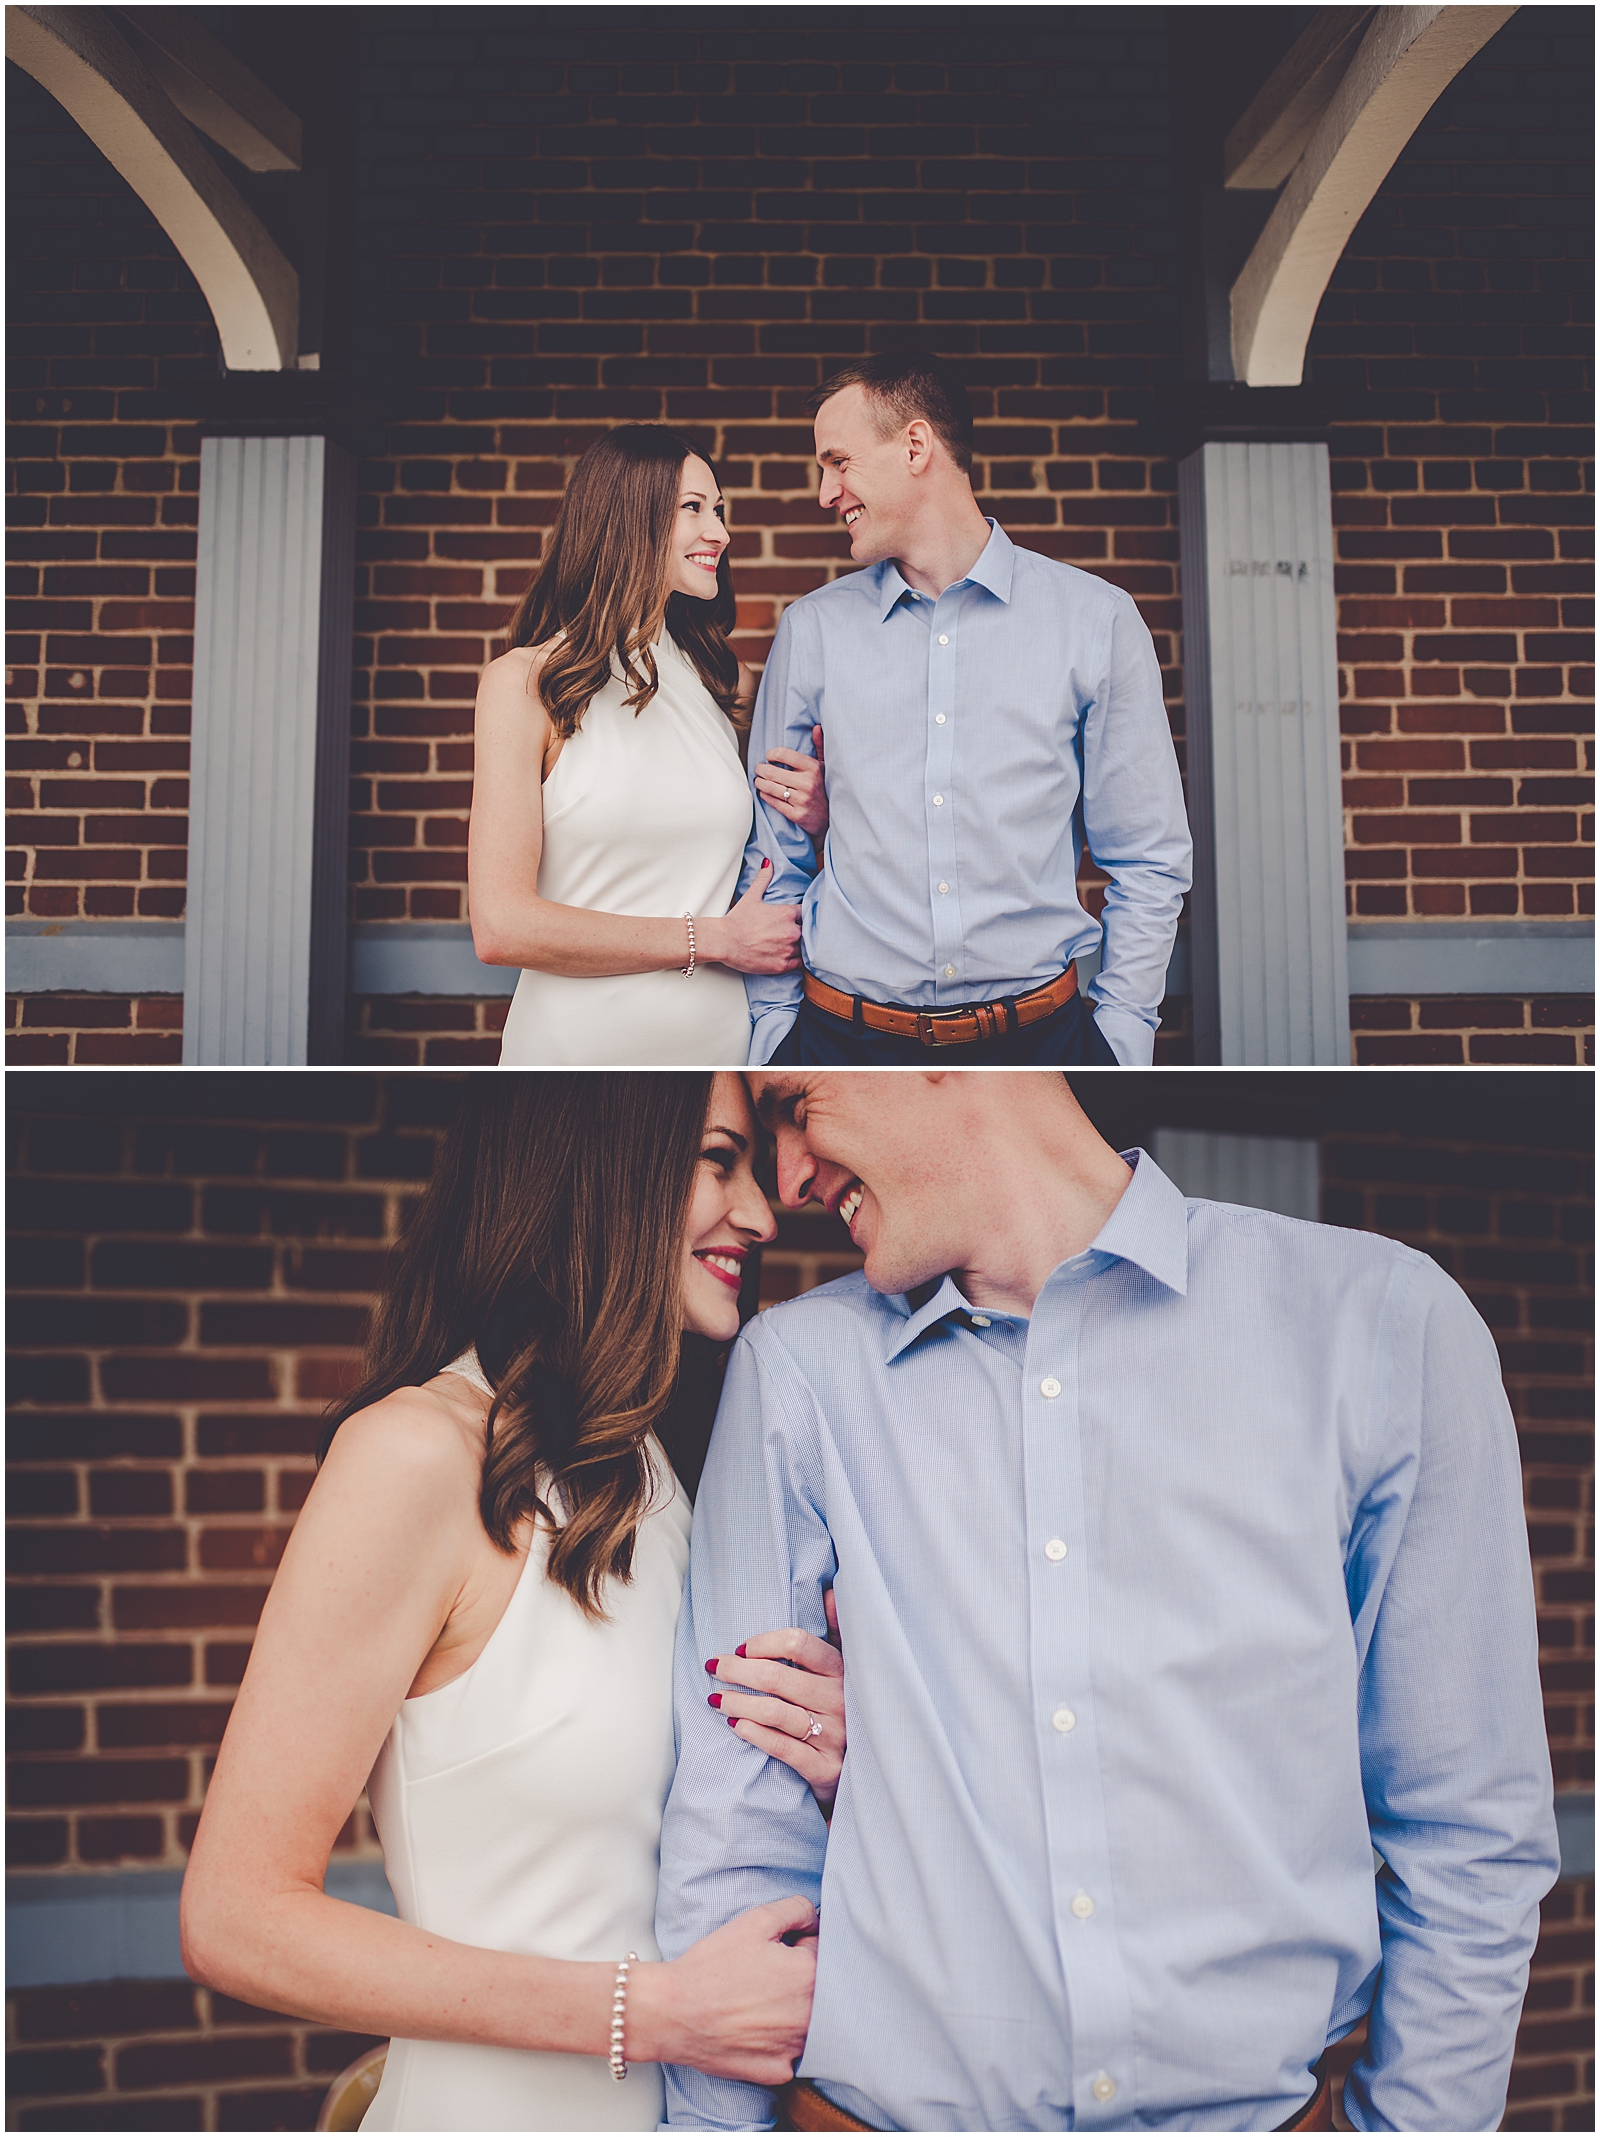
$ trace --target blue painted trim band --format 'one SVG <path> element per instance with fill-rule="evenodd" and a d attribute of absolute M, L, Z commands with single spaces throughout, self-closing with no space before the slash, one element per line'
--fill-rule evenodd
<path fill-rule="evenodd" d="M 182 994 L 184 983 L 185 928 L 183 922 L 58 922 L 8 920 L 6 927 L 6 983 L 8 994 L 28 994 L 55 992 L 137 995 Z"/>
<path fill-rule="evenodd" d="M 362 923 L 353 928 L 350 941 L 349 992 L 357 997 L 402 995 L 492 997 L 512 995 L 521 973 L 515 968 L 483 965 L 476 957 L 469 925 L 442 923 Z"/>
<path fill-rule="evenodd" d="M 1560 1791 L 1555 1796 L 1555 1809 L 1560 1848 L 1561 1874 L 1562 1879 L 1577 1879 L 1594 1876 L 1594 1792 Z"/>
<path fill-rule="evenodd" d="M 1352 923 L 1348 932 L 1350 990 L 1360 996 L 1521 995 L 1588 995 L 1595 988 L 1593 923 L 1572 921 L 1487 923 L 1442 921 L 1415 923 Z M 7 991 L 15 994 L 66 993 L 142 995 L 183 992 L 184 931 L 183 922 L 49 922 L 23 920 L 7 922 Z M 515 991 L 517 970 L 478 963 L 468 925 L 444 923 L 361 923 L 352 929 L 349 944 L 349 990 L 357 996 L 504 997 Z M 1189 937 L 1179 934 L 1167 975 L 1166 993 L 1176 998 L 1190 993 Z M 1099 968 L 1097 953 L 1078 960 L 1085 985 Z"/>
<path fill-rule="evenodd" d="M 171 1980 L 183 1977 L 178 1930 L 181 1871 L 155 1871 L 9 1876 L 6 1891 L 6 1975 L 8 1989 L 116 1980 Z M 364 1861 L 330 1863 L 324 1887 L 328 1895 L 393 1916 L 397 1912 L 381 1863 Z"/>
<path fill-rule="evenodd" d="M 1529 995 L 1585 995 L 1594 992 L 1594 935 L 1592 922 L 1507 921 L 1502 923 L 1454 922 L 1352 923 L 1348 930 L 1349 985 L 1352 996 Z"/>

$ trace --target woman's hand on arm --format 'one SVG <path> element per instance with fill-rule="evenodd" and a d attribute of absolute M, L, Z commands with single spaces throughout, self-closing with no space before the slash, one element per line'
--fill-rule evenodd
<path fill-rule="evenodd" d="M 821 726 L 812 726 L 813 755 L 799 750 L 775 747 L 768 750 L 766 761 L 758 766 L 753 776 L 754 791 L 766 805 L 795 823 L 815 841 L 825 836 L 829 823 L 828 801 L 825 783 L 823 732 Z"/>
<path fill-rule="evenodd" d="M 765 903 L 764 894 L 771 881 L 772 863 L 764 859 L 751 885 L 725 916 L 697 922 L 706 961 L 722 963 L 741 973 L 780 973 L 798 968 L 801 916 L 799 906 Z"/>
<path fill-rule="evenodd" d="M 816 1909 L 798 1895 L 751 1908 L 692 1946 L 677 1960 L 636 1970 L 630 1979 L 627 2042 L 629 2056 L 684 2065 L 719 2076 L 767 2086 L 786 2084 L 804 2047 L 814 1986 Z"/>
<path fill-rule="evenodd" d="M 827 1642 L 794 1627 L 749 1639 L 734 1655 L 714 1658 L 706 1668 L 719 1682 L 708 1695 L 709 1703 L 721 1711 L 743 1741 L 792 1767 L 807 1782 L 826 1816 L 832 1812 L 846 1747 L 844 1660 L 838 1644 L 837 1610 L 832 1588 L 823 1592 L 829 1631 Z"/>

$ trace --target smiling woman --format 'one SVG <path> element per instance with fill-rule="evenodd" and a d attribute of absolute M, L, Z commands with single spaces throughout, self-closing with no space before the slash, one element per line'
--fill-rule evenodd
<path fill-rule="evenodd" d="M 762 902 L 770 872 L 758 871 L 742 899 L 733 900 L 753 813 L 739 752 L 754 688 L 727 641 L 735 617 L 723 499 L 715 471 L 678 432 L 632 424 L 607 434 L 578 461 L 541 567 L 510 623 L 510 649 L 484 669 L 477 700 L 468 882 L 475 947 L 482 962 L 523 968 L 502 1041 L 502 1065 L 743 1065 L 750 1026 L 742 973 L 791 971 L 797 963 L 798 909 Z M 800 758 L 784 813 L 817 829 L 818 763 Z"/>
<path fill-rule="evenodd" d="M 317 1477 L 285 1552 L 218 1757 L 183 1889 L 183 1962 L 194 1980 L 256 2005 L 390 2037 L 369 2129 L 655 2128 L 662 2112 L 661 2061 L 703 2063 L 739 2080 L 782 2082 L 804 2040 L 813 1973 L 811 1901 L 788 1894 L 672 1964 L 659 1963 L 653 1923 L 660 1814 L 673 1768 L 671 1669 L 691 1517 L 667 1419 L 686 1332 L 722 1345 L 736 1336 L 742 1261 L 776 1226 L 753 1171 L 754 1117 L 737 1075 L 488 1078 L 467 1095 L 399 1252 L 359 1383 L 331 1414 Z M 757 1636 L 717 1663 L 714 1702 L 745 1745 L 788 1764 L 830 1804 L 843 1759 L 842 1663 L 820 1638 L 751 1627 Z M 345 1905 L 324 1890 L 329 1853 L 365 1781 L 400 1919 Z"/>

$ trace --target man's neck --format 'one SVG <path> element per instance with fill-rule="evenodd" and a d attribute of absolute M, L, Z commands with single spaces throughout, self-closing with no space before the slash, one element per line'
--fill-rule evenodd
<path fill-rule="evenodd" d="M 926 523 L 917 525 L 904 553 L 892 559 L 904 580 L 916 591 L 936 599 L 950 586 L 967 577 L 991 538 L 991 528 L 968 489 L 959 499 L 926 516 Z"/>
<path fill-rule="evenodd" d="M 1049 1274 L 1063 1262 L 1085 1251 L 1101 1231 L 1134 1176 L 1131 1168 L 1091 1131 L 1079 1147 L 1050 1163 L 1029 1168 L 1025 1179 L 997 1182 L 992 1207 L 1000 1214 L 991 1233 L 973 1242 L 970 1265 L 951 1271 L 958 1288 L 975 1307 L 1028 1317 Z"/>

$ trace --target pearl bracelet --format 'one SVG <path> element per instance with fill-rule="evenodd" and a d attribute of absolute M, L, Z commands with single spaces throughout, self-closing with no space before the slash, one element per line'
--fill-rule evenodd
<path fill-rule="evenodd" d="M 620 2082 L 626 2079 L 628 2067 L 624 2051 L 624 2042 L 627 1986 L 630 1965 L 638 1960 L 637 1952 L 630 1951 L 618 1964 L 615 1977 L 609 2043 L 609 2066 L 613 2079 Z"/>
<path fill-rule="evenodd" d="M 688 938 L 688 963 L 681 969 L 684 976 L 692 976 L 696 968 L 697 958 L 694 918 L 691 913 L 686 912 L 684 916 L 686 922 Z"/>

